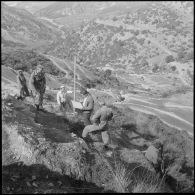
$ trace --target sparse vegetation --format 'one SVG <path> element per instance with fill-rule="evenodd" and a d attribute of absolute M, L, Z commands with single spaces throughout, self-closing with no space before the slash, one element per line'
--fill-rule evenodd
<path fill-rule="evenodd" d="M 21 69 L 26 72 L 31 73 L 31 70 L 34 70 L 38 64 L 40 64 L 44 66 L 44 69 L 46 73 L 54 75 L 61 75 L 65 74 L 63 73 L 58 69 L 54 66 L 52 62 L 44 57 L 36 53 L 35 51 L 31 50 L 16 50 L 16 51 L 5 53 L 3 51 L 2 56 L 2 65 L 7 66 L 16 70 Z"/>
<path fill-rule="evenodd" d="M 83 25 L 77 30 L 67 30 L 65 26 L 58 30 L 60 34 L 47 27 L 41 23 L 31 14 L 25 22 L 23 30 L 20 20 L 14 21 L 14 12 L 3 17 L 2 50 L 2 65 L 13 68 L 15 70 L 21 69 L 29 73 L 40 63 L 44 66 L 45 72 L 52 75 L 61 82 L 68 85 L 73 76 L 73 72 L 68 70 L 69 79 L 48 59 L 39 54 L 39 52 L 71 61 L 75 53 L 82 58 L 78 63 L 97 77 L 92 81 L 85 77 L 76 76 L 77 81 L 83 86 L 90 88 L 95 88 L 101 91 L 105 90 L 110 92 L 114 89 L 120 91 L 130 92 L 141 95 L 145 94 L 160 95 L 163 99 L 175 94 L 182 94 L 188 92 L 192 88 L 180 84 L 187 80 L 192 86 L 194 81 L 193 66 L 187 69 L 194 58 L 193 47 L 192 33 L 190 29 L 192 25 L 182 18 L 188 18 L 187 13 L 175 11 L 164 2 L 135 10 L 119 17 L 106 13 L 110 19 L 103 17 Z M 57 115 L 57 107 L 53 106 L 56 101 L 56 94 L 47 90 L 44 99 L 44 103 L 48 113 L 35 113 L 33 109 L 23 101 L 19 106 L 15 99 L 10 98 L 9 102 L 14 102 L 17 108 L 14 113 L 3 110 L 7 122 L 16 120 L 18 127 L 14 122 L 10 136 L 15 139 L 18 135 L 22 137 L 22 144 L 15 144 L 13 148 L 17 151 L 20 157 L 25 161 L 45 164 L 51 170 L 96 183 L 117 192 L 128 193 L 149 193 L 164 192 L 167 183 L 171 184 L 173 192 L 193 192 L 194 177 L 193 152 L 193 140 L 183 131 L 178 131 L 174 128 L 168 126 L 155 116 L 132 110 L 125 105 L 113 106 L 114 118 L 109 126 L 110 140 L 120 148 L 111 152 L 115 155 L 108 158 L 103 156 L 104 152 L 92 151 L 91 145 L 79 139 L 83 126 L 80 122 L 80 115 L 65 122 Z M 163 139 L 163 166 L 158 171 L 149 161 L 140 165 L 145 158 L 141 151 L 156 138 Z M 13 31 L 25 33 L 33 40 L 45 39 L 46 43 L 36 46 L 36 50 L 28 49 L 30 44 L 22 44 L 7 40 Z M 124 148 L 131 152 L 124 156 L 136 162 L 129 162 L 122 159 L 121 153 Z M 174 55 L 168 55 L 165 59 L 165 63 L 179 61 L 178 66 L 159 62 L 168 53 L 174 53 Z M 110 102 L 114 101 L 112 95 L 105 94 L 98 96 Z M 140 161 L 133 156 L 129 156 L 134 149 L 140 152 Z M 29 151 L 20 155 L 22 145 L 26 146 L 27 142 Z M 131 76 L 130 74 L 147 74 L 139 79 L 134 79 L 136 75 Z M 73 140 L 70 134 L 73 130 L 77 136 Z M 181 73 L 179 65 L 186 62 Z M 61 37 L 61 30 L 65 31 L 63 40 Z M 103 71 L 106 64 L 110 69 Z M 32 148 L 32 156 L 26 160 L 26 155 L 31 155 Z M 179 72 L 178 80 L 173 78 Z M 146 88 L 147 85 L 154 86 L 154 88 Z M 21 121 L 28 122 L 25 127 Z M 22 17 L 26 12 L 21 10 Z M 36 122 L 42 125 L 38 128 Z M 27 127 L 33 127 L 31 132 Z M 20 18 L 17 12 L 16 19 Z M 14 49 L 9 51 L 10 46 Z M 66 68 L 71 69 L 71 65 Z M 16 136 L 16 132 L 21 133 Z M 40 136 L 40 140 L 35 137 Z M 84 147 L 85 152 L 81 151 Z M 151 173 L 148 168 L 152 169 Z"/>
<path fill-rule="evenodd" d="M 169 63 L 174 61 L 174 57 L 171 55 L 170 55 L 166 57 L 165 60 L 166 63 Z"/>
<path fill-rule="evenodd" d="M 154 67 L 152 69 L 153 73 L 155 73 L 159 70 L 159 66 L 156 64 L 154 64 Z"/>

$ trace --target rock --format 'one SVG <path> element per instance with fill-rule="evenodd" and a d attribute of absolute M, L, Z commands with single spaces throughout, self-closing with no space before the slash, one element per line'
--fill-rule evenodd
<path fill-rule="evenodd" d="M 31 187 L 31 184 L 27 181 L 26 183 L 28 187 Z"/>
<path fill-rule="evenodd" d="M 36 176 L 34 174 L 32 177 L 32 180 L 35 180 L 36 178 Z"/>
<path fill-rule="evenodd" d="M 145 153 L 145 156 L 148 160 L 154 164 L 157 164 L 158 162 L 158 156 L 159 152 L 157 148 L 156 148 L 152 145 L 150 146 L 149 146 Z"/>
<path fill-rule="evenodd" d="M 73 133 L 71 133 L 71 137 L 77 137 L 77 135 Z"/>
<path fill-rule="evenodd" d="M 34 187 L 38 187 L 38 185 L 34 182 L 32 184 Z"/>
<path fill-rule="evenodd" d="M 112 151 L 109 151 L 105 153 L 108 157 L 111 157 L 113 153 Z"/>
<path fill-rule="evenodd" d="M 142 152 L 138 150 L 132 149 L 134 150 L 130 150 L 126 148 L 120 150 L 120 155 L 121 159 L 128 163 L 134 163 L 139 164 L 143 167 L 153 172 L 155 172 L 155 169 L 154 168 L 148 160 L 147 160 Z"/>
<path fill-rule="evenodd" d="M 55 185 L 53 183 L 49 183 L 48 186 L 53 187 Z"/>

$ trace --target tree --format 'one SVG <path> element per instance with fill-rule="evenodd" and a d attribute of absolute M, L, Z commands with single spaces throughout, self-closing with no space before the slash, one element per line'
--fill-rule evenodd
<path fill-rule="evenodd" d="M 176 66 L 171 66 L 171 70 L 174 71 L 176 70 Z"/>
<path fill-rule="evenodd" d="M 166 63 L 169 63 L 174 61 L 174 57 L 171 55 L 167 56 L 165 59 Z"/>
<path fill-rule="evenodd" d="M 194 59 L 194 53 L 195 52 L 192 51 L 188 52 L 186 56 L 186 60 L 190 60 Z"/>
<path fill-rule="evenodd" d="M 111 76 L 112 72 L 110 69 L 107 69 L 105 72 L 105 77 L 107 78 Z"/>
<path fill-rule="evenodd" d="M 139 35 L 139 30 L 136 30 L 134 33 L 136 36 Z"/>
<path fill-rule="evenodd" d="M 112 18 L 113 21 L 117 21 L 118 20 L 116 16 Z"/>
<path fill-rule="evenodd" d="M 152 70 L 155 74 L 159 68 L 160 67 L 156 64 L 154 64 L 154 66 Z"/>
<path fill-rule="evenodd" d="M 178 54 L 178 59 L 180 60 L 184 58 L 184 51 L 179 51 Z"/>

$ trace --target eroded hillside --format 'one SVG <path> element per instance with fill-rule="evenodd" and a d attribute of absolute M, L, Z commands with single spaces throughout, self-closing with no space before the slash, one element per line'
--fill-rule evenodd
<path fill-rule="evenodd" d="M 128 108 L 123 105 L 113 105 L 114 117 L 109 126 L 109 133 L 111 138 L 111 142 L 114 146 L 112 156 L 105 156 L 100 143 L 101 139 L 98 135 L 92 137 L 94 145 L 84 141 L 81 137 L 83 126 L 82 119 L 79 113 L 76 117 L 70 115 L 67 119 L 63 119 L 59 114 L 55 99 L 55 95 L 49 89 L 46 93 L 54 98 L 45 99 L 44 104 L 46 113 L 38 112 L 31 106 L 32 99 L 28 98 L 23 102 L 18 101 L 11 95 L 10 90 L 14 88 L 9 85 L 6 89 L 5 82 L 2 95 L 3 99 L 2 105 L 3 119 L 3 129 L 4 135 L 8 137 L 9 142 L 7 142 L 10 153 L 8 155 L 4 155 L 3 160 L 4 164 L 15 162 L 22 162 L 25 169 L 29 166 L 39 164 L 44 166 L 48 169 L 43 168 L 47 173 L 47 170 L 56 172 L 62 175 L 67 175 L 76 179 L 94 183 L 97 186 L 106 190 L 110 190 L 118 192 L 165 192 L 170 191 L 185 192 L 189 192 L 193 191 L 193 139 L 184 131 L 179 131 L 165 124 L 157 117 L 139 112 Z M 166 173 L 162 178 L 161 173 L 154 169 L 153 165 L 146 159 L 142 152 L 144 150 L 157 139 L 163 143 L 164 173 Z M 31 179 L 29 181 L 31 187 L 27 191 L 39 185 L 40 179 L 35 179 L 35 185 Z M 53 184 L 52 175 L 48 172 L 49 179 Z M 11 191 L 18 189 L 15 185 Z M 128 176 L 127 181 L 122 179 Z M 108 94 L 106 98 L 112 99 Z M 56 190 L 51 185 L 50 189 Z M 126 175 L 129 171 L 132 175 Z M 63 182 L 62 189 L 65 187 Z M 28 176 L 23 174 L 24 178 Z M 98 91 L 96 95 L 98 99 Z M 103 98 L 102 94 L 99 98 Z M 4 188 L 5 192 L 8 190 Z"/>

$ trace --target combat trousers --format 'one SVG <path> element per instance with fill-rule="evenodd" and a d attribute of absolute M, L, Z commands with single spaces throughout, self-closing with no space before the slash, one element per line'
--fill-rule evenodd
<path fill-rule="evenodd" d="M 91 125 L 90 116 L 91 118 L 91 113 L 89 112 L 84 112 L 82 113 L 84 124 L 85 127 L 89 125 Z"/>
<path fill-rule="evenodd" d="M 22 85 L 19 89 L 20 93 L 20 97 L 23 98 L 27 96 L 29 96 L 29 92 L 27 87 L 25 84 L 23 87 Z"/>
<path fill-rule="evenodd" d="M 35 91 L 37 92 L 32 91 L 33 98 L 34 100 L 34 104 L 39 105 L 39 107 L 42 107 L 43 101 L 43 97 L 44 93 L 42 92 Z"/>
<path fill-rule="evenodd" d="M 102 130 L 100 130 L 99 125 L 95 124 L 91 125 L 89 125 L 84 128 L 82 135 L 83 138 L 87 137 L 88 134 L 92 132 L 98 131 L 102 133 L 101 134 L 104 145 L 108 145 L 109 143 L 109 136 L 107 130 L 107 128 L 105 128 Z"/>

